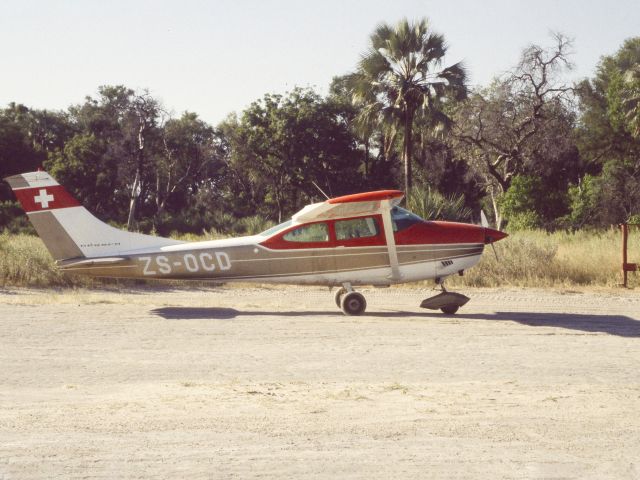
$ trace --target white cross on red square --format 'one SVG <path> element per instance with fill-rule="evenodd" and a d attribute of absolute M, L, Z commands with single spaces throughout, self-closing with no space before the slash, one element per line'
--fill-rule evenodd
<path fill-rule="evenodd" d="M 48 208 L 49 204 L 49 203 L 54 201 L 54 197 L 53 194 L 48 194 L 46 190 L 47 189 L 40 189 L 39 191 L 39 195 L 35 196 L 34 198 L 34 202 L 40 204 L 42 208 Z"/>

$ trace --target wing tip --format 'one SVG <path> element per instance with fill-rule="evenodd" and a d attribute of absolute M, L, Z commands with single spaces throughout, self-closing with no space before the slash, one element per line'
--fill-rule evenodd
<path fill-rule="evenodd" d="M 347 195 L 342 196 L 329 199 L 326 203 L 333 204 L 363 202 L 382 200 L 388 200 L 404 197 L 404 192 L 397 190 L 380 190 L 378 191 L 366 192 Z"/>

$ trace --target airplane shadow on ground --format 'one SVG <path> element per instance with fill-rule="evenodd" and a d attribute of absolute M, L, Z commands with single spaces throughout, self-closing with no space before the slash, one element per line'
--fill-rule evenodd
<path fill-rule="evenodd" d="M 489 314 L 455 314 L 456 318 L 472 320 L 507 321 L 511 321 L 532 327 L 553 327 L 590 333 L 603 333 L 623 337 L 640 337 L 640 321 L 624 315 L 578 314 L 550 312 L 497 312 Z M 436 317 L 438 315 L 431 313 L 424 315 Z"/>
<path fill-rule="evenodd" d="M 462 313 L 450 316 L 439 313 L 427 312 L 366 312 L 364 317 L 394 318 L 421 317 L 439 319 L 443 318 L 465 320 L 510 321 L 533 327 L 554 327 L 590 333 L 603 333 L 623 337 L 640 337 L 640 321 L 624 315 L 609 315 L 544 312 L 500 312 L 481 314 L 466 314 Z M 231 320 L 239 316 L 269 316 L 292 317 L 318 316 L 333 317 L 342 315 L 339 311 L 240 311 L 230 308 L 207 307 L 203 308 L 181 307 L 164 307 L 151 310 L 152 314 L 168 320 Z"/>
<path fill-rule="evenodd" d="M 173 320 L 208 319 L 229 320 L 239 316 L 265 316 L 298 317 L 316 316 L 327 317 L 343 317 L 343 315 L 339 310 L 331 311 L 241 311 L 231 308 L 205 307 L 200 308 L 184 307 L 165 307 L 152 310 L 151 313 L 166 319 Z M 390 312 L 367 312 L 363 317 L 387 317 L 391 318 L 419 316 L 419 313 L 409 312 L 392 311 Z"/>

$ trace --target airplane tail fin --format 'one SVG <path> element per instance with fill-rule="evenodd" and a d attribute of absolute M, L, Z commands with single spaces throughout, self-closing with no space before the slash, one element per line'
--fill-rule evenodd
<path fill-rule="evenodd" d="M 113 227 L 97 219 L 47 173 L 42 171 L 21 174 L 5 178 L 14 192 L 37 232 L 54 259 L 58 261 L 74 258 L 87 258 L 121 254 L 151 248 L 182 243 L 175 240 L 123 231 Z"/>

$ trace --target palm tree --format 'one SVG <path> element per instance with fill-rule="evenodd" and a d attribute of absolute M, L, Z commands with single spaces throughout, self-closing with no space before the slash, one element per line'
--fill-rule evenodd
<path fill-rule="evenodd" d="M 349 75 L 349 86 L 355 104 L 360 107 L 360 117 L 367 122 L 374 120 L 380 125 L 398 127 L 403 130 L 403 158 L 405 174 L 405 192 L 409 193 L 412 183 L 411 165 L 412 149 L 412 130 L 417 115 L 424 115 L 432 126 L 446 127 L 452 122 L 442 110 L 448 101 L 465 99 L 467 91 L 465 84 L 466 74 L 461 62 L 445 68 L 440 68 L 447 48 L 443 36 L 432 31 L 426 18 L 411 24 L 405 18 L 393 28 L 385 23 L 378 26 L 371 36 L 371 49 L 362 56 L 355 73 Z"/>

